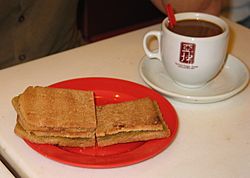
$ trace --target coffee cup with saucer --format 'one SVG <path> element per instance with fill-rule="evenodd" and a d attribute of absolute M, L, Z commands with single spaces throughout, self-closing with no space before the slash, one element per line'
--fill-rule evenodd
<path fill-rule="evenodd" d="M 177 23 L 171 30 L 168 25 L 168 18 L 164 19 L 161 25 L 162 31 L 150 31 L 145 34 L 143 41 L 143 47 L 147 57 L 150 59 L 159 60 L 168 74 L 174 82 L 183 87 L 190 88 L 197 88 L 202 87 L 215 78 L 221 70 L 225 62 L 226 58 L 229 33 L 229 27 L 223 19 L 212 15 L 202 13 L 189 12 L 185 13 L 180 13 L 175 15 Z M 157 52 L 148 50 L 148 40 L 153 36 L 157 38 L 158 44 L 158 48 Z"/>

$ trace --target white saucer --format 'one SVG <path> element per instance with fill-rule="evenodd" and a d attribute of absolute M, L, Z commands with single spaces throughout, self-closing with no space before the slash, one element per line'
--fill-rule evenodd
<path fill-rule="evenodd" d="M 195 103 L 207 103 L 221 101 L 233 96 L 238 93 L 242 90 L 248 85 L 249 81 L 249 72 L 246 66 L 238 59 L 232 55 L 228 55 L 227 61 L 219 75 L 203 87 L 196 89 L 190 89 L 182 87 L 178 85 L 170 78 L 168 74 L 163 67 L 161 61 L 154 59 L 150 59 L 145 55 L 139 65 L 139 71 L 141 76 L 146 83 L 155 90 L 167 96 L 184 102 Z"/>

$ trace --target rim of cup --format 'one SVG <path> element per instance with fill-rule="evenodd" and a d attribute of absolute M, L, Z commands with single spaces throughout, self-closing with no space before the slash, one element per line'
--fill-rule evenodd
<path fill-rule="evenodd" d="M 197 39 L 204 40 L 213 39 L 215 38 L 227 36 L 229 33 L 229 28 L 226 22 L 222 19 L 216 16 L 204 13 L 196 12 L 185 12 L 181 13 L 176 13 L 175 15 L 176 21 L 181 20 L 189 19 L 192 20 L 203 20 L 209 22 L 211 22 L 221 27 L 223 31 L 223 32 L 217 35 L 208 37 L 194 37 L 182 35 L 171 31 L 167 28 L 168 22 L 168 17 L 165 18 L 162 22 L 162 29 L 163 31 L 171 34 L 174 35 L 187 38 Z"/>

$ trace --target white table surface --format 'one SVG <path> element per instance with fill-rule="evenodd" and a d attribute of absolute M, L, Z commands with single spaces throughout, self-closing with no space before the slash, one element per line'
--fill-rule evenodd
<path fill-rule="evenodd" d="M 9 171 L 7 167 L 5 167 L 5 166 L 0 160 L 0 177 L 3 178 L 14 178 L 13 174 Z"/>
<path fill-rule="evenodd" d="M 80 168 L 62 164 L 46 158 L 34 151 L 28 146 L 18 137 L 14 134 L 13 130 L 16 120 L 16 113 L 11 104 L 11 99 L 16 95 L 22 92 L 27 86 L 34 85 L 47 86 L 56 82 L 74 78 L 85 77 L 113 77 L 133 81 L 145 85 L 138 73 L 138 65 L 144 54 L 142 47 L 142 39 L 144 34 L 148 31 L 154 29 L 159 29 L 159 25 L 156 25 L 78 48 L 58 54 L 6 69 L 0 70 L 0 152 L 6 159 L 22 177 L 39 178 L 57 178 L 70 177 L 78 178 L 82 177 L 97 178 L 129 178 L 133 177 L 142 178 L 164 178 L 168 177 L 173 178 L 246 178 L 250 176 L 250 116 L 249 112 L 250 104 L 250 87 L 248 86 L 244 91 L 233 97 L 227 100 L 215 103 L 207 104 L 193 104 L 183 103 L 170 99 L 168 99 L 176 109 L 179 119 L 179 130 L 176 138 L 172 144 L 164 151 L 155 157 L 146 161 L 133 165 L 125 167 L 109 169 L 98 169 Z M 236 56 L 250 67 L 250 50 L 249 46 L 250 38 L 250 30 L 230 22 L 229 22 L 232 30 L 232 36 L 229 49 L 230 53 Z"/>

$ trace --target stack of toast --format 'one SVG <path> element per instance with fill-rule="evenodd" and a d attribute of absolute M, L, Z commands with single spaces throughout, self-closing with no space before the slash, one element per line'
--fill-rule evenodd
<path fill-rule="evenodd" d="M 34 143 L 45 144 L 52 144 L 61 146 L 80 147 L 105 146 L 120 143 L 124 143 L 138 141 L 144 141 L 153 139 L 164 138 L 170 136 L 170 131 L 163 119 L 157 102 L 153 101 L 148 98 L 143 98 L 132 101 L 125 102 L 100 106 L 95 106 L 94 91 L 88 91 L 69 89 L 42 87 L 36 87 L 29 87 L 21 94 L 12 99 L 12 103 L 17 113 L 17 121 L 14 132 L 19 136 Z"/>
<path fill-rule="evenodd" d="M 42 143 L 55 144 L 63 146 L 82 146 L 86 147 L 95 145 L 95 139 L 96 119 L 94 99 L 93 92 L 89 91 L 72 90 L 43 87 L 28 87 L 22 94 L 12 99 L 12 103 L 17 113 L 17 123 L 15 129 L 15 133 L 21 137 L 36 143 Z"/>

